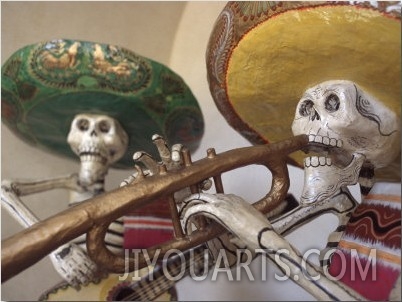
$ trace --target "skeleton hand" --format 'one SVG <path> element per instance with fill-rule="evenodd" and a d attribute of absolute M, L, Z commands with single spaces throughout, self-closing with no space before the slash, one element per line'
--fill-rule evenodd
<path fill-rule="evenodd" d="M 251 205 L 238 196 L 231 194 L 209 194 L 202 193 L 192 195 L 183 201 L 183 206 L 179 214 L 186 228 L 187 232 L 191 232 L 191 221 L 195 215 L 202 213 L 202 214 L 219 222 L 226 228 L 236 234 L 242 241 L 244 245 L 251 247 L 255 244 L 254 239 L 251 239 L 249 235 L 254 229 L 257 230 L 266 227 L 269 223 L 263 215 Z"/>
<path fill-rule="evenodd" d="M 181 150 L 182 152 L 183 147 L 181 144 L 177 144 L 173 145 L 170 151 L 166 142 L 162 136 L 155 134 L 152 139 L 158 150 L 161 159 L 163 164 L 166 165 L 167 170 L 172 170 L 179 167 L 183 164 L 182 155 Z M 136 165 L 137 171 L 122 182 L 120 186 L 124 186 L 133 182 L 139 177 L 141 172 L 145 177 L 153 175 L 158 173 L 159 169 L 159 162 L 155 160 L 152 156 L 147 153 L 143 151 L 136 151 L 133 156 L 134 161 L 140 162 L 144 165 L 145 169 L 143 170 Z"/>
<path fill-rule="evenodd" d="M 249 207 L 253 207 L 239 197 L 231 194 L 218 194 L 214 195 L 201 193 L 202 194 L 195 194 L 187 198 L 183 201 L 183 205 L 180 212 L 180 219 L 188 233 L 190 230 L 190 223 L 192 216 L 198 213 L 202 213 L 209 217 L 219 221 L 230 231 L 234 230 L 232 223 L 235 223 L 240 229 L 247 230 L 249 222 L 252 217 L 242 216 L 246 211 L 242 211 L 241 204 L 246 203 Z M 249 247 L 243 239 L 230 233 L 226 233 L 218 237 L 207 242 L 208 248 L 216 261 L 223 248 L 226 252 L 227 259 L 230 267 L 246 261 L 249 257 L 253 258 L 255 257 L 255 253 L 254 249 Z M 215 214 L 222 213 L 226 209 L 230 214 L 225 217 L 225 219 L 220 219 L 215 216 Z M 238 224 L 242 219 L 243 223 Z M 225 220 L 229 224 L 231 225 L 226 225 Z M 225 207 L 225 209 L 221 209 L 221 207 Z"/>
<path fill-rule="evenodd" d="M 214 219 L 239 238 L 252 250 L 261 250 L 268 257 L 295 282 L 311 294 L 318 299 L 327 300 L 349 300 L 364 299 L 359 294 L 337 282 L 327 278 L 318 268 L 302 258 L 301 253 L 288 243 L 284 238 L 277 234 L 265 216 L 248 203 L 238 196 L 231 194 L 227 195 L 223 194 L 208 194 L 202 193 L 193 195 L 183 201 L 183 207 L 179 217 L 184 221 L 188 233 L 192 231 L 191 219 L 200 214 Z M 312 282 L 311 276 L 319 277 Z"/>
<path fill-rule="evenodd" d="M 81 284 L 87 284 L 88 282 L 96 280 L 99 277 L 97 271 L 97 266 L 77 244 L 70 243 L 60 247 L 49 255 L 52 262 L 56 270 L 69 284 L 79 290 Z"/>

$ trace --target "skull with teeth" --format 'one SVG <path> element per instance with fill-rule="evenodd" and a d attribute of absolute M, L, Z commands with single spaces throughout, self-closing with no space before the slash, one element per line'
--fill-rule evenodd
<path fill-rule="evenodd" d="M 309 203 L 317 200 L 317 192 L 324 190 L 334 191 L 338 189 L 333 184 L 350 177 L 351 170 L 358 174 L 363 163 L 362 156 L 376 168 L 386 167 L 400 152 L 400 132 L 399 119 L 394 112 L 352 82 L 343 80 L 336 80 L 324 82 L 306 90 L 297 106 L 295 117 L 292 126 L 293 135 L 305 134 L 309 135 L 309 151 L 324 152 L 325 157 L 312 157 L 305 159 L 305 168 L 306 174 L 304 191 L 302 197 L 302 202 Z M 349 183 L 344 185 L 356 183 L 357 175 Z M 358 162 L 360 167 L 355 167 Z M 323 183 L 327 183 L 324 189 Z M 317 181 L 320 177 L 322 181 Z"/>
<path fill-rule="evenodd" d="M 103 180 L 110 165 L 120 159 L 124 154 L 127 148 L 128 142 L 128 136 L 118 121 L 113 118 L 104 115 L 84 114 L 77 114 L 71 124 L 71 127 L 67 139 L 73 152 L 79 156 L 81 161 L 81 167 L 79 177 L 80 183 L 84 185 L 91 185 L 100 180 Z"/>

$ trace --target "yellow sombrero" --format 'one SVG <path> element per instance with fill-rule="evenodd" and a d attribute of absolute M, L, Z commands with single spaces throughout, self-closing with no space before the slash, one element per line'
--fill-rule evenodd
<path fill-rule="evenodd" d="M 341 79 L 353 81 L 393 110 L 400 116 L 400 90 L 401 42 L 400 9 L 395 3 L 382 2 L 376 7 L 366 3 L 353 5 L 348 2 L 229 2 L 221 13 L 216 22 L 207 49 L 207 70 L 210 89 L 216 104 L 229 123 L 234 128 L 254 144 L 258 144 L 278 141 L 292 136 L 291 126 L 297 104 L 302 94 L 306 89 L 323 81 Z M 381 174 L 382 178 L 400 180 L 400 168 L 391 167 Z M 299 152 L 291 155 L 290 162 L 299 165 L 302 161 L 303 154 Z M 400 167 L 400 158 L 396 162 Z"/>

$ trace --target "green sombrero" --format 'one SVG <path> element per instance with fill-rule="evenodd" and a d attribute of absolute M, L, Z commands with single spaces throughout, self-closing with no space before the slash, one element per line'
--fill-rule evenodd
<path fill-rule="evenodd" d="M 29 143 L 49 151 L 70 157 L 77 158 L 67 143 L 67 135 L 74 116 L 79 113 L 105 114 L 118 120 L 129 136 L 129 145 L 125 156 L 113 165 L 117 168 L 128 168 L 133 166 L 132 156 L 135 151 L 143 150 L 158 158 L 155 147 L 151 139 L 153 134 L 159 134 L 165 137 L 170 144 L 181 143 L 193 151 L 198 146 L 204 131 L 203 117 L 196 99 L 181 77 L 162 64 L 141 56 L 131 51 L 117 46 L 91 42 L 61 39 L 49 41 L 27 46 L 15 52 L 2 66 L 2 88 L 1 92 L 2 120 L 17 136 Z"/>
<path fill-rule="evenodd" d="M 400 6 L 392 7 L 395 3 L 379 2 L 378 8 L 366 3 L 352 5 L 348 2 L 291 2 L 229 2 L 217 19 L 210 38 L 206 54 L 208 78 L 211 93 L 217 106 L 230 125 L 239 132 L 253 144 L 260 144 L 282 140 L 292 136 L 291 126 L 298 101 L 306 89 L 326 80 L 351 80 L 396 112 L 400 116 L 401 43 Z M 400 181 L 400 159 L 396 159 L 395 166 L 384 169 L 380 174 L 380 178 Z M 298 152 L 291 154 L 290 163 L 301 166 L 303 153 Z"/>

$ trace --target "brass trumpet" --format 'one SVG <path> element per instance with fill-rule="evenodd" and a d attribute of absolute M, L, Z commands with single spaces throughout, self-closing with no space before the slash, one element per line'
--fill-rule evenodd
<path fill-rule="evenodd" d="M 178 170 L 168 171 L 164 165 L 160 165 L 158 174 L 148 177 L 139 176 L 139 180 L 132 184 L 108 192 L 90 199 L 38 223 L 2 241 L 2 282 L 9 279 L 37 262 L 60 246 L 87 232 L 87 248 L 89 256 L 99 265 L 115 273 L 122 273 L 125 269 L 125 259 L 110 252 L 105 245 L 104 237 L 109 224 L 129 211 L 145 205 L 166 196 L 170 203 L 175 235 L 174 239 L 147 250 L 149 257 L 154 257 L 156 250 L 161 250 L 157 258 L 162 258 L 167 251 L 172 248 L 184 251 L 209 240 L 223 233 L 224 229 L 216 223 L 202 224 L 200 228 L 188 236 L 183 233 L 175 204 L 174 193 L 182 189 L 189 187 L 192 193 L 198 193 L 199 185 L 206 179 L 213 178 L 216 193 L 224 193 L 221 177 L 222 173 L 252 164 L 264 165 L 272 172 L 272 183 L 269 193 L 254 204 L 255 208 L 265 214 L 279 205 L 286 196 L 289 186 L 289 178 L 287 166 L 288 155 L 307 146 L 309 138 L 305 135 L 301 135 L 279 142 L 270 144 L 240 148 L 217 154 L 213 148 L 207 149 L 207 156 L 200 160 L 192 162 L 189 151 L 184 148 L 183 153 L 184 166 Z M 145 256 L 140 254 L 137 263 L 130 257 L 129 264 L 130 270 L 147 266 Z"/>

